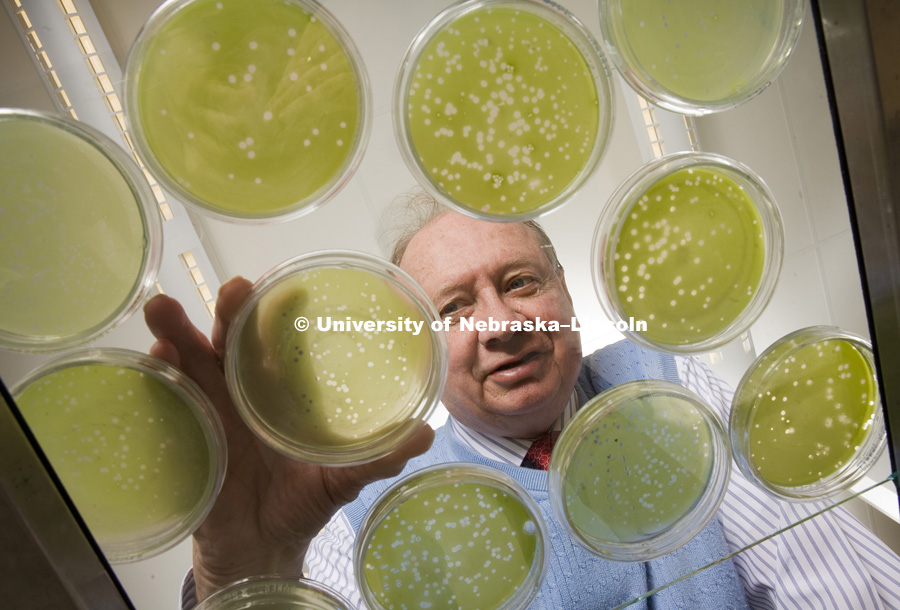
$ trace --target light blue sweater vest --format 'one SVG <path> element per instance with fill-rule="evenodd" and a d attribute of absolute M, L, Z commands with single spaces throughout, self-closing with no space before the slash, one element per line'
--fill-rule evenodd
<path fill-rule="evenodd" d="M 493 461 L 478 455 L 456 437 L 448 425 L 437 430 L 434 443 L 427 453 L 410 461 L 399 477 L 377 482 L 365 488 L 357 500 L 344 507 L 344 512 L 357 532 L 368 509 L 386 488 L 410 473 L 434 464 L 460 461 L 486 465 L 506 473 L 522 484 L 538 504 L 548 529 L 550 540 L 550 561 L 544 582 L 530 610 L 608 610 L 725 556 L 729 553 L 719 522 L 715 519 L 689 543 L 672 553 L 645 563 L 619 563 L 606 560 L 589 553 L 570 538 L 553 514 L 548 496 L 547 473 Z M 673 358 L 641 348 L 629 342 L 621 342 L 602 349 L 585 359 L 576 389 L 583 401 L 612 386 L 638 379 L 662 379 L 678 382 L 677 369 Z M 730 559 L 659 592 L 629 608 L 704 610 L 748 609 L 743 588 Z"/>

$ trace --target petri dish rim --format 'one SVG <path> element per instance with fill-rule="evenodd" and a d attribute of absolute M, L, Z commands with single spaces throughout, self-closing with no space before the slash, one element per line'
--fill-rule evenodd
<path fill-rule="evenodd" d="M 634 57 L 627 42 L 619 42 L 625 35 L 615 32 L 618 24 L 620 0 L 598 0 L 598 12 L 601 36 L 600 41 L 605 52 L 629 86 L 657 106 L 676 113 L 693 116 L 700 116 L 732 109 L 752 99 L 764 91 L 780 74 L 793 52 L 799 38 L 804 19 L 806 0 L 785 0 L 781 24 L 775 43 L 757 77 L 740 92 L 722 99 L 714 100 L 699 100 L 679 95 L 657 83 L 655 79 L 643 69 Z"/>
<path fill-rule="evenodd" d="M 68 352 L 51 360 L 36 368 L 11 388 L 11 394 L 15 400 L 34 383 L 47 376 L 71 368 L 85 366 L 104 366 L 126 368 L 151 376 L 176 394 L 191 409 L 201 428 L 207 443 L 210 466 L 209 476 L 201 500 L 190 513 L 175 527 L 158 535 L 145 538 L 138 537 L 130 544 L 105 545 L 100 541 L 101 549 L 109 562 L 113 564 L 129 563 L 150 558 L 172 549 L 192 534 L 200 525 L 211 510 L 224 481 L 227 464 L 227 444 L 224 429 L 211 401 L 195 382 L 179 369 L 158 358 L 127 349 L 115 348 L 83 348 Z"/>
<path fill-rule="evenodd" d="M 835 496 L 858 482 L 875 463 L 887 444 L 884 418 L 875 359 L 871 343 L 862 337 L 837 327 L 822 325 L 799 329 L 786 335 L 772 344 L 758 356 L 745 373 L 735 390 L 729 421 L 729 429 L 733 458 L 740 471 L 751 481 L 769 494 L 786 501 L 798 503 L 821 500 Z M 815 483 L 798 486 L 786 486 L 775 484 L 759 474 L 749 458 L 749 425 L 757 407 L 749 409 L 738 406 L 742 395 L 747 392 L 759 393 L 751 377 L 758 369 L 762 375 L 759 383 L 764 383 L 781 364 L 796 351 L 826 340 L 842 341 L 850 344 L 865 360 L 872 374 L 876 389 L 873 426 L 851 460 L 837 471 Z M 760 369 L 769 358 L 773 358 L 764 369 Z"/>
<path fill-rule="evenodd" d="M 404 162 L 419 184 L 433 197 L 448 208 L 473 218 L 504 222 L 518 222 L 536 218 L 554 211 L 573 197 L 595 171 L 606 151 L 611 134 L 614 111 L 612 87 L 608 65 L 600 46 L 589 31 L 578 18 L 557 3 L 544 0 L 461 0 L 447 7 L 427 24 L 414 38 L 403 57 L 395 81 L 392 102 L 394 135 Z M 450 24 L 470 13 L 485 8 L 510 8 L 524 10 L 543 18 L 561 30 L 577 48 L 591 71 L 598 99 L 600 118 L 592 152 L 580 174 L 552 201 L 525 213 L 499 214 L 479 212 L 453 198 L 436 184 L 419 160 L 412 139 L 407 109 L 410 83 L 421 55 L 434 37 Z"/>
<path fill-rule="evenodd" d="M 733 340 L 746 330 L 761 315 L 774 293 L 782 266 L 784 233 L 781 214 L 766 183 L 746 165 L 724 156 L 712 153 L 683 152 L 666 155 L 644 164 L 620 184 L 604 207 L 595 227 L 591 249 L 591 271 L 595 293 L 604 312 L 612 322 L 624 322 L 623 334 L 636 343 L 655 350 L 676 354 L 686 354 L 710 351 Z M 765 247 L 765 260 L 759 287 L 746 307 L 732 322 L 716 334 L 701 341 L 679 344 L 656 341 L 631 328 L 625 311 L 617 296 L 615 266 L 615 252 L 623 222 L 642 194 L 660 180 L 678 171 L 691 168 L 708 168 L 723 172 L 743 187 L 753 202 L 763 224 Z"/>
<path fill-rule="evenodd" d="M 309 610 L 353 610 L 354 606 L 345 598 L 336 591 L 324 584 L 307 579 L 272 574 L 249 577 L 233 583 L 220 590 L 198 603 L 195 610 L 244 610 L 261 605 L 266 608 L 270 604 L 289 604 Z"/>
<path fill-rule="evenodd" d="M 556 517 L 573 540 L 592 553 L 613 561 L 625 562 L 646 561 L 672 552 L 688 542 L 710 522 L 724 498 L 731 475 L 731 453 L 728 436 L 720 418 L 698 395 L 680 385 L 662 380 L 638 380 L 615 386 L 597 395 L 581 408 L 563 431 L 553 451 L 548 476 L 548 484 L 551 507 Z M 571 520 L 563 500 L 568 468 L 579 444 L 610 411 L 633 400 L 660 394 L 681 399 L 692 405 L 706 422 L 711 433 L 713 453 L 710 476 L 705 488 L 691 508 L 668 528 L 660 533 L 637 542 L 620 542 L 598 539 L 583 532 Z"/>
<path fill-rule="evenodd" d="M 427 294 L 415 280 L 400 268 L 383 259 L 366 253 L 349 250 L 319 250 L 288 259 L 265 273 L 251 288 L 250 296 L 240 309 L 231 323 L 227 339 L 224 364 L 227 387 L 237 410 L 244 421 L 262 441 L 282 454 L 297 460 L 328 466 L 345 466 L 369 462 L 384 456 L 407 440 L 416 430 L 415 422 L 427 420 L 438 404 L 447 376 L 447 341 L 443 330 L 437 331 L 427 323 L 423 329 L 429 333 L 431 346 L 431 364 L 429 377 L 408 422 L 398 426 L 388 434 L 373 441 L 355 445 L 342 450 L 333 448 L 318 448 L 297 442 L 272 427 L 253 409 L 240 381 L 238 346 L 242 328 L 267 292 L 284 280 L 299 274 L 322 269 L 350 269 L 367 272 L 385 281 L 411 301 L 427 321 L 440 320 L 439 315 Z"/>
<path fill-rule="evenodd" d="M 536 528 L 536 539 L 535 558 L 523 584 L 500 606 L 490 610 L 516 610 L 527 607 L 537 594 L 542 585 L 549 561 L 550 538 L 540 508 L 524 487 L 511 477 L 496 469 L 483 465 L 465 462 L 448 462 L 427 467 L 402 477 L 381 493 L 369 509 L 359 529 L 354 545 L 353 561 L 356 584 L 364 603 L 374 610 L 383 608 L 368 588 L 364 574 L 365 570 L 360 569 L 363 565 L 370 540 L 384 519 L 396 508 L 423 489 L 437 488 L 452 483 L 476 483 L 497 489 L 518 500 L 531 516 Z"/>
<path fill-rule="evenodd" d="M 307 197 L 283 208 L 259 214 L 225 209 L 195 195 L 180 184 L 157 159 L 145 137 L 140 119 L 140 106 L 136 92 L 139 87 L 142 59 L 155 35 L 181 10 L 188 5 L 203 0 L 166 0 L 156 8 L 142 27 L 128 53 L 124 70 L 124 115 L 138 155 L 164 187 L 195 209 L 215 219 L 235 224 L 272 224 L 290 221 L 312 212 L 333 199 L 352 179 L 361 163 L 367 147 L 372 127 L 372 93 L 370 80 L 361 54 L 344 26 L 325 8 L 315 0 L 281 0 L 286 4 L 295 5 L 320 20 L 335 38 L 346 54 L 357 84 L 359 126 L 354 135 L 349 154 L 335 178 Z"/>
<path fill-rule="evenodd" d="M 77 347 L 92 341 L 113 329 L 136 312 L 155 287 L 162 259 L 162 223 L 155 198 L 145 177 L 135 163 L 119 145 L 100 131 L 87 124 L 59 115 L 53 115 L 42 111 L 13 108 L 0 108 L 0 123 L 10 120 L 34 121 L 57 129 L 83 141 L 98 151 L 118 172 L 131 190 L 142 227 L 143 239 L 143 254 L 140 269 L 127 297 L 109 315 L 105 320 L 92 327 L 64 335 L 26 335 L 0 330 L 0 343 L 3 347 L 20 352 L 57 352 Z"/>

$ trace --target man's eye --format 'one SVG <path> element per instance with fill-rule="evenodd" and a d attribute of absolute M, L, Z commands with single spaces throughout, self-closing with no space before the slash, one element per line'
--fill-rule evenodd
<path fill-rule="evenodd" d="M 449 316 L 456 312 L 459 308 L 457 303 L 449 303 L 440 309 L 439 313 L 442 318 Z"/>
<path fill-rule="evenodd" d="M 522 288 L 526 286 L 530 281 L 530 279 L 525 277 L 518 277 L 511 280 L 509 284 L 509 289 L 514 290 Z"/>

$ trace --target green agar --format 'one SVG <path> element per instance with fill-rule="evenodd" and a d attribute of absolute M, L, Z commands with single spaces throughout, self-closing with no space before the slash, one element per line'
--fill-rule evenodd
<path fill-rule="evenodd" d="M 739 184 L 726 174 L 714 169 L 699 167 L 679 170 L 657 181 L 638 197 L 622 224 L 615 248 L 613 277 L 617 297 L 624 316 L 647 322 L 647 329 L 643 334 L 647 339 L 670 345 L 688 345 L 710 339 L 727 329 L 749 305 L 760 286 L 766 256 L 763 225 L 755 205 Z"/>
<path fill-rule="evenodd" d="M 43 376 L 23 389 L 15 399 L 20 410 L 81 515 L 104 550 L 132 550 L 141 543 L 174 535 L 206 496 L 210 483 L 210 462 L 208 441 L 194 411 L 177 393 L 152 376 L 132 369 L 109 365 L 90 364 L 73 366 Z"/>
<path fill-rule="evenodd" d="M 749 420 L 749 460 L 759 476 L 772 484 L 787 487 L 797 487 L 816 483 L 844 469 L 854 456 L 871 430 L 875 414 L 877 390 L 874 372 L 868 360 L 852 343 L 841 340 L 824 340 L 801 348 L 782 361 L 777 351 L 760 363 L 756 374 L 771 370 L 760 386 L 752 382 L 753 395 L 739 396 L 740 408 L 753 410 Z"/>
<path fill-rule="evenodd" d="M 503 491 L 476 483 L 451 483 L 418 491 L 392 510 L 377 526 L 364 552 L 363 563 L 365 583 L 384 609 L 418 608 L 489 609 L 499 607 L 525 583 L 535 560 L 537 544 L 537 527 L 530 514 L 520 502 Z"/>
<path fill-rule="evenodd" d="M 740 96 L 749 86 L 760 87 L 759 76 L 772 55 L 780 27 L 784 9 L 782 0 L 695 0 L 673 3 L 669 0 L 649 0 L 634 2 L 621 0 L 616 3 L 621 11 L 621 33 L 626 56 L 633 54 L 636 71 L 682 99 L 700 102 L 717 102 Z"/>
<path fill-rule="evenodd" d="M 251 410 L 272 430 L 290 442 L 314 448 L 346 448 L 365 444 L 386 434 L 407 421 L 422 401 L 432 365 L 430 323 L 412 302 L 379 276 L 356 269 L 326 268 L 305 272 L 281 281 L 263 297 L 245 322 L 239 337 L 237 371 Z M 350 329 L 336 330 L 336 323 L 348 320 L 359 322 L 412 320 L 422 322 L 421 332 L 384 328 L 373 331 Z M 301 315 L 309 320 L 309 329 L 298 331 L 294 322 Z"/>
<path fill-rule="evenodd" d="M 694 508 L 706 490 L 713 468 L 713 434 L 702 414 L 687 400 L 675 396 L 655 395 L 626 401 L 603 415 L 575 449 L 565 475 L 564 493 L 566 511 L 572 525 L 589 539 L 627 543 L 639 542 L 666 531 Z"/>
<path fill-rule="evenodd" d="M 412 142 L 423 168 L 449 197 L 471 210 L 495 215 L 524 214 L 554 201 L 579 176 L 591 156 L 599 127 L 599 101 L 590 68 L 572 40 L 547 20 L 526 11 L 498 8 L 473 10 L 444 27 L 423 51 L 410 84 L 408 112 Z"/>
<path fill-rule="evenodd" d="M 95 146 L 85 139 L 59 127 L 35 119 L 15 118 L 0 121 L 0 236 L 0 332 L 15 336 L 65 339 L 98 331 L 121 311 L 138 288 L 144 262 L 146 243 L 144 222 L 133 190 L 116 166 Z"/>
<path fill-rule="evenodd" d="M 190 194 L 225 213 L 271 214 L 312 198 L 330 185 L 349 160 L 360 124 L 360 86 L 343 46 L 322 22 L 295 3 L 278 0 L 198 0 L 179 9 L 153 38 L 143 59 L 136 94 L 140 101 L 140 128 L 159 164 Z"/>

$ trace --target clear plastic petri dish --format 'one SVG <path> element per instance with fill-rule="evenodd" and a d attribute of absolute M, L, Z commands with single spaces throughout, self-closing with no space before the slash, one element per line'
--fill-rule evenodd
<path fill-rule="evenodd" d="M 0 284 L 0 346 L 21 351 L 56 351 L 89 342 L 123 321 L 139 307 L 156 282 L 162 247 L 161 223 L 152 192 L 143 174 L 119 145 L 91 127 L 76 121 L 30 110 L 0 109 L 0 190 L 3 194 L 0 206 L 0 266 L 3 278 Z"/>
<path fill-rule="evenodd" d="M 818 326 L 798 330 L 777 341 L 762 353 L 744 375 L 735 393 L 730 418 L 730 432 L 735 463 L 746 476 L 771 494 L 789 501 L 816 500 L 832 496 L 856 483 L 875 462 L 886 445 L 886 436 L 874 358 L 870 344 L 861 337 L 834 327 Z"/>
<path fill-rule="evenodd" d="M 493 468 L 467 463 L 449 463 L 426 468 L 403 478 L 383 493 L 369 510 L 357 535 L 354 555 L 355 575 L 362 600 L 370 610 L 386 610 L 390 608 L 478 608 L 482 610 L 510 610 L 528 607 L 540 589 L 549 559 L 549 538 L 538 506 L 525 489 L 509 476 Z M 487 528 L 491 535 L 482 535 Z"/>
<path fill-rule="evenodd" d="M 668 0 L 650 0 L 638 3 L 621 0 L 600 0 L 598 4 L 601 36 L 605 51 L 624 78 L 638 93 L 658 106 L 683 114 L 701 115 L 730 109 L 748 100 L 762 91 L 778 76 L 791 55 L 799 36 L 805 9 L 805 0 L 695 0 L 673 4 Z"/>
<path fill-rule="evenodd" d="M 432 20 L 415 38 L 404 57 L 395 85 L 393 106 L 395 134 L 404 160 L 418 181 L 439 201 L 469 216 L 504 221 L 516 221 L 535 217 L 558 207 L 576 193 L 595 169 L 607 145 L 613 112 L 608 73 L 598 45 L 586 28 L 572 15 L 556 3 L 509 0 L 472 0 L 452 5 Z"/>
<path fill-rule="evenodd" d="M 442 329 L 436 330 L 439 317 L 425 292 L 413 279 L 393 264 L 371 255 L 347 251 L 322 251 L 295 257 L 271 270 L 254 285 L 250 297 L 233 321 L 226 346 L 225 369 L 229 391 L 242 417 L 261 439 L 280 452 L 298 460 L 326 464 L 361 463 L 379 458 L 403 443 L 432 412 L 440 398 L 446 376 L 446 338 Z"/>
<path fill-rule="evenodd" d="M 731 457 L 724 427 L 716 414 L 695 394 L 672 382 L 651 380 L 631 382 L 614 387 L 598 395 L 581 408 L 560 436 L 552 454 L 548 479 L 552 509 L 573 539 L 593 553 L 614 561 L 645 561 L 671 552 L 688 542 L 706 526 L 722 501 L 730 476 Z"/>
<path fill-rule="evenodd" d="M 234 583 L 206 598 L 196 606 L 196 610 L 353 610 L 355 606 L 338 593 L 325 585 L 306 579 L 296 579 L 274 575 L 252 577 Z"/>
<path fill-rule="evenodd" d="M 12 390 L 13 397 L 27 424 L 107 559 L 112 563 L 123 563 L 152 557 L 170 549 L 193 533 L 209 512 L 223 483 L 226 465 L 226 446 L 224 432 L 212 405 L 200 388 L 179 370 L 158 359 L 128 350 L 104 348 L 75 350 L 36 369 Z"/>
<path fill-rule="evenodd" d="M 310 212 L 336 195 L 348 183 L 363 157 L 370 129 L 371 92 L 361 56 L 341 24 L 314 0 L 260 0 L 252 2 L 213 0 L 169 0 L 153 13 L 138 36 L 128 56 L 125 72 L 125 109 L 137 151 L 163 186 L 197 208 L 225 220 L 256 222 L 288 220 Z"/>
<path fill-rule="evenodd" d="M 688 152 L 665 156 L 645 164 L 622 183 L 602 212 L 593 238 L 592 271 L 596 293 L 607 316 L 633 341 L 654 349 L 678 353 L 708 351 L 729 342 L 746 330 L 766 308 L 776 285 L 783 257 L 783 231 L 780 214 L 768 187 L 749 167 L 720 155 Z"/>

